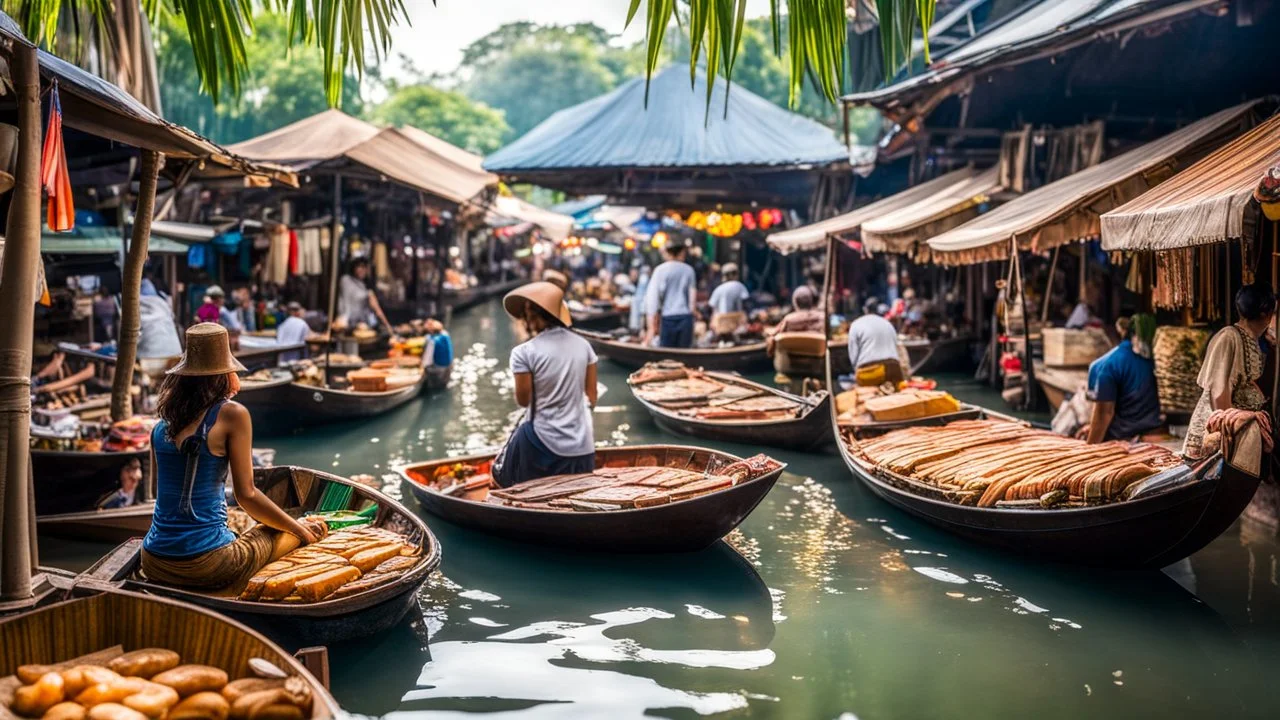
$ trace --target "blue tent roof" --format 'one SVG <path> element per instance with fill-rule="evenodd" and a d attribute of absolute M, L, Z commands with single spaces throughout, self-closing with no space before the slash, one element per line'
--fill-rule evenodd
<path fill-rule="evenodd" d="M 848 152 L 833 130 L 807 118 L 785 110 L 735 84 L 729 93 L 727 117 L 724 110 L 725 82 L 718 77 L 709 112 L 706 105 L 706 80 L 701 70 L 692 89 L 687 67 L 672 65 L 653 77 L 647 110 L 644 103 L 645 79 L 635 78 L 607 94 L 556 113 L 528 133 L 485 159 L 484 168 L 497 173 L 539 172 L 587 168 L 610 168 L 789 167 L 847 162 Z"/>

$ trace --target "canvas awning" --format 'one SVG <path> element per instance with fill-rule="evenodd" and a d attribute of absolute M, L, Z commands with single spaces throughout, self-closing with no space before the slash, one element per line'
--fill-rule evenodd
<path fill-rule="evenodd" d="M 899 193 L 858 208 L 848 213 L 797 228 L 769 235 L 767 241 L 771 248 L 783 255 L 795 252 L 824 250 L 829 237 L 846 235 L 857 231 L 867 223 L 923 202 L 956 186 L 973 180 L 979 173 L 973 169 L 966 167 L 912 187 Z"/>
<path fill-rule="evenodd" d="M 418 129 L 380 128 L 332 108 L 258 137 L 231 146 L 234 151 L 254 159 L 276 162 L 297 171 L 308 170 L 331 161 L 348 160 L 401 185 L 428 193 L 457 204 L 463 204 L 472 200 L 486 188 L 497 183 L 497 177 L 480 169 L 480 158 Z"/>
<path fill-rule="evenodd" d="M 575 221 L 572 216 L 562 214 L 541 208 L 518 198 L 507 196 L 498 196 L 492 201 L 490 215 L 532 224 L 540 227 L 549 238 L 559 241 L 569 237 L 573 230 Z"/>
<path fill-rule="evenodd" d="M 1269 119 L 1154 189 L 1101 216 L 1102 247 L 1106 250 L 1166 250 L 1221 242 L 1243 237 L 1245 212 L 1252 201 L 1253 192 L 1265 172 L 1280 160 L 1280 114 Z"/>
<path fill-rule="evenodd" d="M 1100 232 L 1099 216 L 1140 195 L 1252 126 L 1255 121 L 1255 100 L 1216 113 L 1142 146 L 1030 192 L 956 228 L 928 240 L 931 261 L 946 265 L 959 265 L 1008 258 L 1012 239 L 1016 240 L 1019 248 L 1040 251 L 1071 242 L 1097 237 Z"/>
<path fill-rule="evenodd" d="M 41 235 L 40 253 L 44 254 L 59 255 L 117 255 L 125 251 L 124 241 L 119 228 L 96 226 L 77 226 L 73 231 L 62 233 L 57 233 L 44 229 Z M 159 254 L 186 254 L 189 248 L 186 244 L 154 235 L 148 241 L 148 252 Z"/>
<path fill-rule="evenodd" d="M 993 167 L 957 181 L 911 204 L 864 223 L 861 232 L 863 247 L 872 252 L 887 252 L 916 255 L 917 244 L 964 223 L 977 216 L 980 206 L 988 200 L 992 194 L 1001 190 L 998 167 Z"/>

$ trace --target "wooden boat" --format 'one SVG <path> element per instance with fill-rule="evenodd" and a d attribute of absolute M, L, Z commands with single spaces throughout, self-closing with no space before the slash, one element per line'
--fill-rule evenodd
<path fill-rule="evenodd" d="M 602 512 L 574 512 L 515 507 L 448 495 L 428 486 L 425 481 L 438 467 L 460 463 L 480 464 L 493 460 L 492 453 L 461 458 L 452 458 L 398 467 L 404 483 L 425 510 L 455 524 L 519 541 L 596 551 L 639 553 L 696 551 L 715 543 L 739 525 L 776 483 L 786 465 L 760 477 L 693 498 L 650 507 Z M 657 465 L 701 471 L 738 462 L 741 458 L 714 450 L 691 447 L 656 445 L 597 449 L 596 467 L 635 461 L 640 456 L 655 457 Z"/>
<path fill-rule="evenodd" d="M 442 303 L 455 313 L 475 306 L 494 297 L 502 295 L 530 281 L 526 279 L 515 279 L 490 285 L 469 287 L 461 290 L 453 289 L 443 289 L 441 295 Z"/>
<path fill-rule="evenodd" d="M 428 374 L 424 372 L 416 383 L 383 392 L 359 392 L 314 386 L 291 381 L 273 381 L 240 393 L 235 399 L 249 410 L 257 432 L 262 435 L 289 432 L 295 429 L 367 418 L 392 411 L 419 396 L 428 381 Z"/>
<path fill-rule="evenodd" d="M 12 677 L 19 666 L 30 664 L 59 664 L 76 659 L 105 661 L 126 651 L 148 648 L 164 648 L 177 652 L 184 663 L 207 665 L 223 669 L 233 679 L 258 676 L 249 667 L 254 658 L 266 661 L 290 676 L 300 678 L 312 692 L 311 720 L 326 720 L 340 716 L 339 707 L 327 690 L 296 658 L 254 630 L 206 609 L 179 602 L 121 590 L 109 589 L 89 595 L 47 605 L 30 612 L 0 619 L 0 679 L 0 694 L 7 700 L 18 681 Z M 0 717 L 8 713 L 7 707 L 0 707 Z"/>
<path fill-rule="evenodd" d="M 584 310 L 570 310 L 574 328 L 602 331 L 608 331 L 621 326 L 628 315 L 628 311 L 613 308 L 607 309 L 600 309 L 593 308 Z"/>
<path fill-rule="evenodd" d="M 799 414 L 794 417 L 778 419 L 707 419 L 692 417 L 641 396 L 629 377 L 628 381 L 636 398 L 648 411 L 658 426 L 669 432 L 712 440 L 754 445 L 762 445 L 800 451 L 818 450 L 833 440 L 829 418 L 831 398 L 825 390 L 809 397 L 801 397 L 730 374 L 709 371 L 704 374 L 710 379 L 751 393 L 747 398 L 765 396 L 784 399 L 800 407 Z"/>
<path fill-rule="evenodd" d="M 164 586 L 148 580 L 140 574 L 141 540 L 132 540 L 115 549 L 85 574 L 96 581 L 191 602 L 238 618 L 271 634 L 312 643 L 324 643 L 375 633 L 395 625 L 416 603 L 416 591 L 439 565 L 441 556 L 438 542 L 421 519 L 391 498 L 374 489 L 334 475 L 298 467 L 284 466 L 255 471 L 255 485 L 269 498 L 296 517 L 315 508 L 333 484 L 350 488 L 345 508 L 354 511 L 377 505 L 373 526 L 397 532 L 422 549 L 420 562 L 393 582 L 351 596 L 310 603 L 248 602 L 222 594 L 206 593 Z"/>
<path fill-rule="evenodd" d="M 649 362 L 668 360 L 678 361 L 689 367 L 748 373 L 769 371 L 772 367 L 772 360 L 766 353 L 764 341 L 755 343 L 724 348 L 671 348 L 649 347 L 638 344 L 619 341 L 604 333 L 574 328 L 576 332 L 587 340 L 599 355 L 627 368 L 637 369 Z"/>
<path fill-rule="evenodd" d="M 930 374 L 964 369 L 971 361 L 968 354 L 974 341 L 971 336 L 963 335 L 950 338 L 943 338 L 931 341 L 921 338 L 905 338 L 900 341 L 907 352 L 910 365 L 909 374 L 914 375 Z M 832 358 L 832 372 L 836 375 L 847 375 L 853 372 L 848 350 L 847 339 L 830 341 L 829 353 Z"/>
<path fill-rule="evenodd" d="M 962 505 L 942 498 L 936 488 L 873 466 L 854 454 L 843 440 L 837 445 L 849 471 L 876 495 L 904 511 L 965 538 L 1009 551 L 1066 563 L 1123 568 L 1159 568 L 1174 563 L 1199 550 L 1227 529 L 1247 506 L 1260 481 L 1218 463 L 1202 463 L 1195 472 L 1174 482 L 1156 481 L 1138 489 L 1130 499 L 1097 506 L 1057 509 L 988 508 Z M 1012 419 L 982 409 L 982 416 Z"/>
<path fill-rule="evenodd" d="M 146 533 L 150 526 L 154 502 L 154 489 L 148 486 L 150 450 L 119 452 L 58 451 L 31 449 L 31 458 L 35 492 L 37 528 L 40 533 L 77 539 L 117 542 Z M 141 463 L 144 478 L 138 489 L 138 504 L 124 508 L 96 510 L 99 500 L 118 488 L 120 470 L 135 458 Z"/>

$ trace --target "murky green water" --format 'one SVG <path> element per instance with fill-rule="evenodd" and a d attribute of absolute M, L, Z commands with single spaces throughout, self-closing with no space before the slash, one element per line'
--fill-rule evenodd
<path fill-rule="evenodd" d="M 1108 574 L 1000 556 L 930 528 L 878 501 L 849 477 L 839 458 L 770 451 L 790 464 L 788 474 L 727 544 L 694 555 L 653 557 L 581 555 L 512 544 L 426 518 L 445 548 L 442 570 L 421 592 L 421 615 L 384 634 L 330 647 L 334 694 L 344 707 L 359 714 L 438 717 L 623 718 L 644 717 L 879 718 L 1278 717 L 1280 698 L 1271 684 L 1280 668 L 1280 592 L 1277 542 L 1234 529 L 1188 562 L 1162 572 Z M 278 449 L 277 461 L 345 473 L 383 474 L 396 461 L 432 458 L 499 442 L 514 409 L 506 366 L 511 333 L 496 304 L 475 309 L 455 320 L 454 337 L 461 358 L 452 389 L 370 422 L 257 442 Z M 607 387 L 595 419 L 597 440 L 682 442 L 657 430 L 626 391 L 623 372 L 604 362 L 600 377 Z M 50 542 L 43 545 L 45 563 L 81 564 L 97 547 Z M 982 392 L 978 386 L 954 379 L 947 385 L 965 397 Z M 399 496 L 399 484 L 388 476 L 388 490 Z M 724 446 L 743 455 L 755 448 Z"/>

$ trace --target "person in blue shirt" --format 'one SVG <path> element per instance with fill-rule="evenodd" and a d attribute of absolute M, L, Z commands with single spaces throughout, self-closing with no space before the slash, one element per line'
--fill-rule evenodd
<path fill-rule="evenodd" d="M 1159 429 L 1163 425 L 1152 356 L 1152 346 L 1156 324 L 1154 316 L 1146 314 L 1137 314 L 1116 323 L 1123 339 L 1120 344 L 1091 364 L 1088 375 L 1088 398 L 1095 404 L 1090 422 L 1079 433 L 1091 444 L 1112 440 L 1130 440 Z"/>
<path fill-rule="evenodd" d="M 682 241 L 673 239 L 668 241 L 666 248 L 667 261 L 659 265 L 654 271 L 647 286 L 644 310 L 649 315 L 649 327 L 643 343 L 648 347 L 656 336 L 661 347 L 687 348 L 693 345 L 694 323 L 696 317 L 695 302 L 697 280 L 694 268 L 684 261 L 686 248 Z"/>
<path fill-rule="evenodd" d="M 439 320 L 433 319 L 428 319 L 425 324 L 426 336 L 430 342 L 429 355 L 425 364 L 429 367 L 444 369 L 449 368 L 454 360 L 454 351 L 450 335 Z"/>

